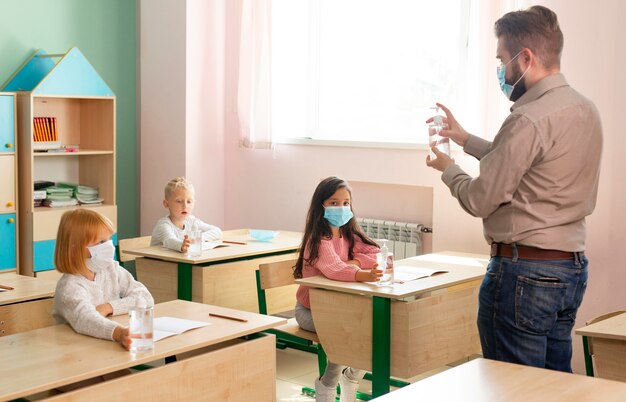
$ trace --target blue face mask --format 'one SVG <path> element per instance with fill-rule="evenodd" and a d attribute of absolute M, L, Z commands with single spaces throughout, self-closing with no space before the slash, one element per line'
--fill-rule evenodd
<path fill-rule="evenodd" d="M 342 227 L 352 219 L 353 215 L 350 206 L 340 206 L 336 207 L 325 207 L 324 217 L 332 227 Z"/>
<path fill-rule="evenodd" d="M 520 50 L 507 64 L 501 63 L 497 68 L 497 75 L 501 91 L 504 93 L 507 99 L 511 99 L 511 95 L 512 95 L 516 85 L 518 84 L 525 75 L 530 67 L 530 64 L 528 67 L 516 82 L 512 85 L 506 83 L 506 66 L 518 57 L 521 52 Z"/>

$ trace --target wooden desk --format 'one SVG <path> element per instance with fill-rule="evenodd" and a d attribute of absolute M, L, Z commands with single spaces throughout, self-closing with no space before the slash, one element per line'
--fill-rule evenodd
<path fill-rule="evenodd" d="M 203 251 L 199 258 L 190 258 L 185 254 L 169 250 L 161 246 L 127 250 L 127 253 L 145 257 L 136 261 L 137 277 L 140 282 L 144 283 L 154 297 L 156 302 L 178 299 L 217 305 L 253 312 L 258 312 L 257 292 L 255 274 L 259 264 L 294 259 L 302 239 L 302 234 L 298 232 L 281 231 L 277 237 L 268 243 L 251 240 L 248 236 L 248 229 L 224 231 L 223 240 L 247 243 L 243 245 L 236 244 Z M 268 310 L 270 314 L 279 311 L 291 310 L 295 304 L 295 293 L 297 286 L 289 288 L 273 289 L 270 293 Z"/>
<path fill-rule="evenodd" d="M 599 402 L 623 401 L 626 394 L 626 384 L 617 382 L 578 375 L 479 358 L 394 391 L 374 400 L 378 402 L 399 402 L 425 400 L 436 402 L 462 401 L 467 402 L 549 402 L 559 401 L 570 402 L 574 401 Z"/>
<path fill-rule="evenodd" d="M 0 277 L 0 284 L 11 286 L 14 290 L 0 292 L 0 336 L 4 336 L 47 326 L 55 324 L 51 314 L 53 306 L 53 298 L 56 287 L 56 281 L 19 275 L 12 273 L 2 273 Z"/>
<path fill-rule="evenodd" d="M 446 273 L 391 286 L 382 287 L 366 283 L 333 281 L 324 277 L 313 277 L 296 280 L 299 284 L 310 286 L 310 298 L 313 316 L 319 338 L 330 361 L 372 371 L 373 397 L 389 392 L 389 377 L 409 378 L 481 351 L 476 324 L 478 292 L 488 261 L 486 256 L 448 252 L 420 256 L 398 261 L 396 265 L 446 269 Z"/>
<path fill-rule="evenodd" d="M 273 335 L 264 336 L 248 341 L 237 339 L 286 323 L 285 319 L 178 300 L 155 305 L 155 316 L 170 316 L 209 322 L 209 326 L 188 331 L 156 342 L 153 352 L 134 355 L 122 349 L 118 343 L 77 334 L 67 325 L 58 325 L 0 338 L 0 348 L 4 364 L 0 364 L 0 402 L 26 396 L 178 354 L 210 347 L 208 352 L 190 358 L 70 392 L 51 398 L 51 400 L 79 400 L 106 401 L 132 397 L 132 401 L 165 400 L 260 400 L 273 401 L 275 397 L 275 340 Z M 209 312 L 247 318 L 246 323 L 209 316 Z M 115 316 L 114 320 L 127 325 L 128 316 Z"/>
<path fill-rule="evenodd" d="M 626 381 L 626 312 L 575 330 L 576 334 L 587 338 L 588 344 L 591 344 L 591 351 L 585 350 L 592 355 L 595 369 L 593 370 L 596 376 L 603 378 L 621 381 Z"/>

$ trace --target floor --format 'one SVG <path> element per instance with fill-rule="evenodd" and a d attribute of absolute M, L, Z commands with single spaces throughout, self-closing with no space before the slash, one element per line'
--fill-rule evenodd
<path fill-rule="evenodd" d="M 303 386 L 314 388 L 314 382 L 318 375 L 317 362 L 317 358 L 315 354 L 305 352 L 293 349 L 277 349 L 277 379 L 276 383 L 277 397 L 277 402 L 290 402 L 305 401 L 309 402 L 314 400 L 314 398 L 302 394 L 301 390 Z M 414 382 L 446 370 L 457 365 L 465 362 L 470 359 L 466 359 L 428 372 L 410 379 L 409 382 Z M 361 380 L 359 390 L 367 393 L 371 393 L 371 382 L 365 380 Z M 472 357 L 478 357 L 478 355 Z"/>

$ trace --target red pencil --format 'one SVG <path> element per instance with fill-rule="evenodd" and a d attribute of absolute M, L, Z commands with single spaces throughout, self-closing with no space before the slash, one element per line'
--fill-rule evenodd
<path fill-rule="evenodd" d="M 10 286 L 6 285 L 0 285 L 0 289 L 10 290 L 14 290 L 14 288 Z"/>
<path fill-rule="evenodd" d="M 222 243 L 233 244 L 242 245 L 246 245 L 248 244 L 244 242 L 240 242 L 224 240 L 223 239 Z"/>

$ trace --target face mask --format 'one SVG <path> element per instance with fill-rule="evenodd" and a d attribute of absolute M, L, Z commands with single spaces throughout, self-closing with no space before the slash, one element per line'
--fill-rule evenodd
<path fill-rule="evenodd" d="M 352 219 L 353 214 L 349 206 L 341 206 L 337 207 L 325 207 L 324 217 L 332 227 L 342 227 Z"/>
<path fill-rule="evenodd" d="M 93 246 L 89 246 L 87 247 L 91 255 L 92 260 L 101 261 L 105 261 L 114 260 L 115 250 L 112 240 L 110 240 L 103 243 Z"/>
<path fill-rule="evenodd" d="M 520 82 L 530 68 L 530 64 L 527 68 L 517 81 L 512 85 L 506 83 L 506 66 L 516 59 L 520 54 L 521 54 L 520 50 L 509 62 L 505 64 L 501 63 L 497 68 L 497 75 L 499 83 L 501 90 L 509 100 L 515 101 L 524 94 L 526 88 L 519 88 L 523 90 L 517 92 L 513 97 L 516 85 Z"/>

